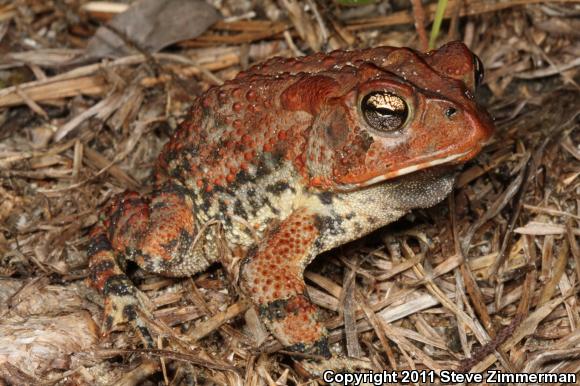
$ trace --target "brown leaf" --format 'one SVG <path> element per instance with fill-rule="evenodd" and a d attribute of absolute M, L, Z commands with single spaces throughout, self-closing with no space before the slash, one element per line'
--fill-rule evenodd
<path fill-rule="evenodd" d="M 163 48 L 180 41 L 194 38 L 200 35 L 210 26 L 221 18 L 217 10 L 202 0 L 168 0 L 164 1 L 152 0 L 138 0 L 126 11 L 114 17 L 109 24 L 113 28 L 100 27 L 89 42 L 86 51 L 86 56 L 92 58 L 124 56 L 135 50 L 128 46 L 126 40 L 139 48 L 151 52 L 157 52 Z"/>

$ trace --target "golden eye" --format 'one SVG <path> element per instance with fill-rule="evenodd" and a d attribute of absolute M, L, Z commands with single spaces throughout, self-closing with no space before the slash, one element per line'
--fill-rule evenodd
<path fill-rule="evenodd" d="M 407 120 L 409 113 L 409 108 L 403 98 L 391 92 L 383 91 L 374 91 L 365 96 L 362 100 L 361 105 L 361 109 L 366 122 L 374 129 L 381 132 L 390 132 L 395 131 L 401 128 Z"/>

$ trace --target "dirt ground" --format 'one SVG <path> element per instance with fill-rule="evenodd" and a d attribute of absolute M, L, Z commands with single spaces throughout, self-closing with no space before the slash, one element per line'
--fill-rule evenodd
<path fill-rule="evenodd" d="M 210 0 L 206 1 L 166 0 L 163 12 L 155 9 L 152 1 L 95 2 L 80 0 L 0 0 L 0 385 L 48 384 L 69 385 L 323 385 L 320 374 L 325 368 L 354 368 L 364 371 L 442 370 L 574 374 L 580 373 L 580 315 L 578 287 L 580 276 L 580 138 L 579 129 L 580 1 L 449 0 L 437 22 L 437 1 L 309 0 Z M 462 40 L 483 60 L 486 77 L 477 97 L 493 116 L 498 130 L 479 156 L 463 167 L 451 197 L 433 208 L 414 211 L 396 223 L 320 257 L 306 270 L 308 290 L 313 302 L 321 307 L 336 359 L 330 362 L 315 357 L 288 353 L 264 328 L 219 265 L 189 279 L 166 279 L 129 266 L 132 279 L 152 301 L 152 329 L 158 333 L 157 350 L 145 348 L 139 334 L 130 328 L 101 336 L 103 297 L 86 284 L 88 232 L 111 197 L 127 189 L 146 191 L 158 153 L 198 95 L 249 67 L 273 56 L 293 57 L 315 52 L 389 45 L 428 49 L 452 40 Z M 97 35 L 110 37 L 112 45 L 100 44 Z M 432 25 L 441 24 L 438 34 L 431 36 Z"/>

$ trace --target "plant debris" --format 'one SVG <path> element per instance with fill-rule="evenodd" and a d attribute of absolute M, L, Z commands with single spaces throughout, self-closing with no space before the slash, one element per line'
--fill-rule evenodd
<path fill-rule="evenodd" d="M 105 57 L 120 57 L 143 50 L 148 53 L 157 52 L 163 48 L 181 41 L 194 38 L 206 31 L 213 24 L 219 20 L 219 14 L 212 6 L 201 0 L 167 0 L 162 2 L 154 0 L 140 0 L 134 2 L 128 9 L 117 15 L 105 26 L 101 26 L 87 44 L 85 55 L 92 60 Z M 89 6 L 88 10 L 95 9 Z M 112 11 L 118 11 L 118 7 Z M 101 3 L 100 12 L 103 8 Z"/>
<path fill-rule="evenodd" d="M 137 270 L 131 275 L 152 305 L 152 330 L 159 333 L 156 350 L 143 349 L 139 336 L 130 328 L 101 337 L 103 298 L 86 284 L 88 231 L 110 197 L 127 189 L 145 191 L 152 181 L 151 172 L 158 153 L 198 95 L 254 64 L 274 56 L 290 57 L 314 52 L 388 45 L 424 48 L 438 2 L 306 0 L 122 2 L 7 0 L 0 4 L 0 384 L 102 385 L 117 384 L 283 385 L 322 384 L 320 373 L 326 368 L 385 370 L 450 370 L 531 372 L 580 374 L 580 314 L 578 292 L 580 277 L 580 185 L 579 0 L 528 1 L 448 0 L 435 47 L 455 38 L 464 41 L 483 61 L 487 75 L 479 97 L 495 118 L 498 131 L 479 157 L 462 168 L 452 197 L 433 208 L 417 211 L 367 237 L 319 256 L 306 272 L 309 295 L 323 311 L 335 360 L 327 363 L 308 354 L 288 353 L 261 325 L 253 309 L 233 291 L 231 280 L 219 265 L 188 279 L 164 278 Z M 113 37 L 113 48 L 101 45 L 103 33 Z"/>

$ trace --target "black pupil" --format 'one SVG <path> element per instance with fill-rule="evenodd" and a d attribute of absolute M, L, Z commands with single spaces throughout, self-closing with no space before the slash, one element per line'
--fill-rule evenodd
<path fill-rule="evenodd" d="M 385 132 L 397 130 L 402 127 L 406 120 L 408 115 L 408 106 L 402 98 L 393 93 L 380 91 L 368 94 L 362 101 L 362 110 L 367 123 L 374 129 Z"/>

